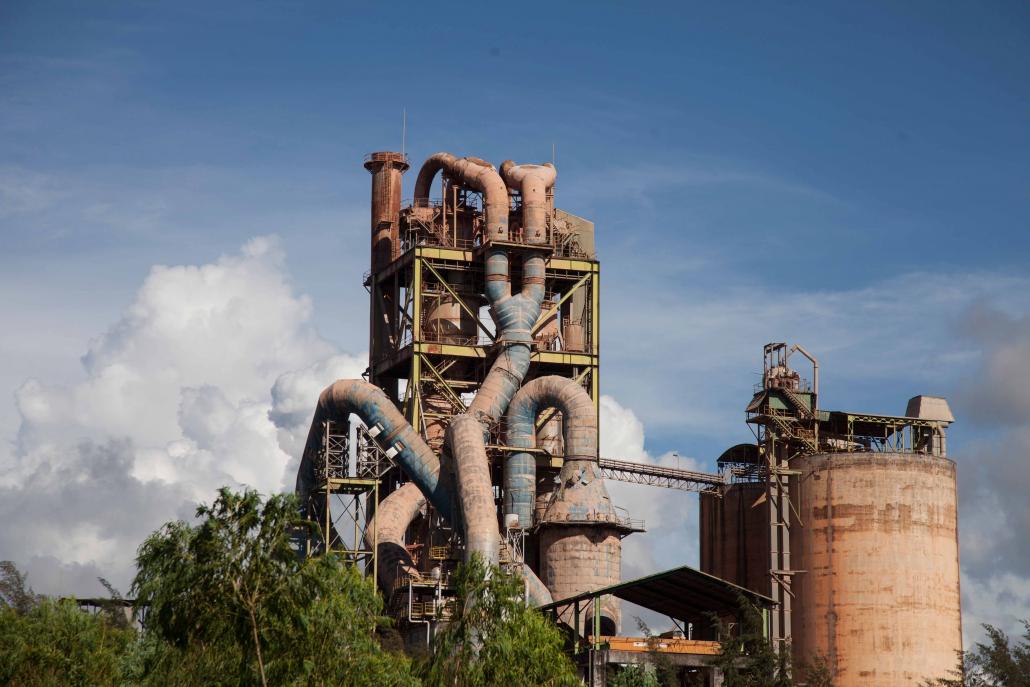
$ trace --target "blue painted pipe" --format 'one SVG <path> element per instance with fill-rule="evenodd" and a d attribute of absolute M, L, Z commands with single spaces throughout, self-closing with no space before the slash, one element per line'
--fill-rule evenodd
<path fill-rule="evenodd" d="M 296 492 L 305 505 L 316 482 L 315 472 L 318 454 L 322 447 L 323 425 L 328 420 L 349 427 L 349 414 L 355 414 L 376 434 L 375 439 L 385 450 L 397 450 L 394 459 L 443 517 L 450 522 L 452 517 L 452 495 L 450 486 L 441 479 L 439 459 L 381 389 L 363 380 L 339 380 L 325 389 L 320 396 L 312 421 L 297 477 Z"/>
<path fill-rule="evenodd" d="M 536 421 L 539 414 L 549 408 L 557 408 L 562 414 L 562 428 L 566 464 L 570 470 L 577 466 L 589 467 L 598 460 L 596 409 L 588 393 L 574 380 L 554 375 L 537 378 L 523 386 L 515 396 L 508 407 L 506 418 L 506 442 L 510 447 L 531 449 L 536 447 Z M 536 460 L 530 452 L 512 452 L 507 457 L 504 467 L 504 515 L 517 514 L 521 528 L 532 527 L 536 492 Z"/>

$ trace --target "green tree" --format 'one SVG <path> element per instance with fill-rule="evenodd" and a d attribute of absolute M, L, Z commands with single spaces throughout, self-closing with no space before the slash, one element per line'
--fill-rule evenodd
<path fill-rule="evenodd" d="M 718 624 L 722 639 L 720 654 L 712 664 L 723 672 L 725 687 L 792 687 L 788 651 L 777 654 L 765 635 L 765 624 L 761 611 L 744 596 L 738 598 L 738 622 L 732 632 L 717 618 L 712 619 Z"/>
<path fill-rule="evenodd" d="M 928 687 L 1030 687 L 1030 621 L 1023 620 L 1024 631 L 1020 640 L 1013 643 L 1004 632 L 989 624 L 982 625 L 987 635 L 987 643 L 977 643 L 973 649 L 959 656 L 958 666 L 952 673 L 951 677 L 928 680 L 923 683 Z"/>
<path fill-rule="evenodd" d="M 0 609 L 0 684 L 30 687 L 49 685 L 95 686 L 114 685 L 120 682 L 122 656 L 137 636 L 133 630 L 114 625 L 106 614 L 90 614 L 81 610 L 72 599 L 56 600 L 43 598 L 34 600 L 30 607 L 5 605 Z"/>
<path fill-rule="evenodd" d="M 813 661 L 802 661 L 796 668 L 796 676 L 798 687 L 833 687 L 832 674 L 829 663 L 824 656 L 817 656 Z"/>
<path fill-rule="evenodd" d="M 370 583 L 331 556 L 310 560 L 300 559 L 291 544 L 291 532 L 310 524 L 300 519 L 294 497 L 278 495 L 263 501 L 254 490 L 239 494 L 223 487 L 213 505 L 198 507 L 199 524 L 193 527 L 183 522 L 171 522 L 149 537 L 140 548 L 137 558 L 138 573 L 132 586 L 139 602 L 147 604 L 147 635 L 126 662 L 135 680 L 152 684 L 262 684 L 415 685 L 407 658 L 382 651 L 374 633 L 385 621 L 381 603 Z"/>
<path fill-rule="evenodd" d="M 451 622 L 437 638 L 433 653 L 421 667 L 425 683 L 434 687 L 483 687 L 501 685 L 572 687 L 580 685 L 573 665 L 563 650 L 563 637 L 559 630 L 539 612 L 527 607 L 521 597 L 523 586 L 521 580 L 485 563 L 479 558 L 474 559 L 459 569 L 456 575 L 456 612 Z"/>
<path fill-rule="evenodd" d="M 34 607 L 39 600 L 38 596 L 28 587 L 26 575 L 20 572 L 11 560 L 0 561 L 0 608 L 9 608 L 20 614 L 26 613 Z"/>

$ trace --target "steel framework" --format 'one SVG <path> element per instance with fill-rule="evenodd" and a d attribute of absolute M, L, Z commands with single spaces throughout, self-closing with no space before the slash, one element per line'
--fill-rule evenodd
<path fill-rule="evenodd" d="M 312 494 L 316 508 L 308 511 L 318 513 L 317 532 L 307 541 L 308 553 L 333 553 L 372 576 L 377 575 L 376 532 L 367 530 L 370 517 L 379 500 L 380 488 L 384 477 L 393 468 L 393 464 L 381 448 L 362 426 L 356 426 L 354 451 L 347 426 L 330 421 L 323 424 L 322 445 L 319 457 L 319 480 Z M 369 540 L 375 544 L 370 548 L 366 545 Z"/>
<path fill-rule="evenodd" d="M 727 483 L 727 477 L 721 474 L 710 473 L 671 468 L 609 458 L 599 458 L 599 465 L 603 477 L 607 479 L 668 488 L 691 492 L 709 492 L 721 496 L 717 488 Z"/>
<path fill-rule="evenodd" d="M 452 418 L 465 412 L 472 393 L 479 389 L 500 347 L 495 344 L 495 327 L 485 303 L 484 258 L 479 240 L 461 237 L 476 236 L 483 217 L 481 196 L 444 179 L 442 201 L 410 203 L 400 211 L 398 230 L 399 250 L 391 261 L 375 266 L 363 279 L 370 298 L 370 362 L 366 375 L 369 381 L 383 389 L 432 448 L 441 452 L 445 431 Z M 545 296 L 541 315 L 531 331 L 533 337 L 530 376 L 558 375 L 574 379 L 588 391 L 598 412 L 599 386 L 599 355 L 600 267 L 560 210 L 549 210 L 547 222 L 548 245 L 532 249 L 546 254 Z M 439 518 L 430 505 L 412 533 L 407 547 L 420 573 L 402 581 L 387 604 L 414 625 L 439 620 L 448 610 L 450 572 L 461 558 L 459 544 L 453 536 L 444 541 Z M 503 425 L 497 422 L 488 445 L 495 485 L 501 483 L 502 461 L 496 459 L 505 453 Z M 508 533 L 503 559 L 506 566 L 521 566 L 528 543 L 523 541 L 524 533 Z M 563 463 L 559 457 L 545 460 L 540 467 L 542 475 L 555 475 Z M 391 476 L 373 498 L 385 498 L 400 483 Z M 521 262 L 512 260 L 512 283 L 521 282 Z M 505 244 L 514 256 L 527 247 L 516 243 Z M 540 420 L 541 426 L 552 417 L 546 414 Z"/>

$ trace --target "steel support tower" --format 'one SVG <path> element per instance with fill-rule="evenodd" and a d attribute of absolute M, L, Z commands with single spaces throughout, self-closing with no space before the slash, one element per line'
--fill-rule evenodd
<path fill-rule="evenodd" d="M 818 362 L 800 346 L 789 348 L 786 343 L 769 343 L 764 348 L 763 378 L 762 385 L 747 408 L 747 422 L 753 426 L 758 444 L 759 463 L 765 479 L 769 529 L 769 559 L 770 595 L 778 605 L 772 610 L 770 633 L 777 651 L 789 650 L 792 634 L 793 577 L 803 571 L 794 569 L 791 559 L 791 528 L 803 525 L 796 516 L 798 509 L 792 500 L 791 487 L 792 477 L 800 473 L 790 467 L 791 460 L 800 455 L 817 452 L 819 445 L 818 398 Z M 789 366 L 789 356 L 797 351 L 811 360 L 813 367 L 813 380 L 811 385 Z"/>
<path fill-rule="evenodd" d="M 374 227 L 372 268 L 363 280 L 370 297 L 369 381 L 382 389 L 435 452 L 441 453 L 447 426 L 453 417 L 463 414 L 501 349 L 495 343 L 495 328 L 485 297 L 485 257 L 479 230 L 483 224 L 482 195 L 455 184 L 443 174 L 441 199 L 398 208 L 396 227 L 387 218 Z M 546 255 L 545 293 L 541 315 L 532 330 L 533 344 L 528 380 L 541 375 L 558 375 L 576 380 L 588 391 L 598 412 L 600 266 L 593 251 L 593 224 L 553 207 L 553 194 L 549 194 L 546 245 L 521 245 L 516 234 L 506 245 L 513 256 L 526 249 Z M 408 548 L 420 572 L 445 579 L 460 557 L 454 549 L 456 537 L 427 506 L 427 514 L 411 528 Z M 488 446 L 494 484 L 502 484 L 503 456 L 505 452 L 503 419 L 497 418 Z M 561 447 L 542 442 L 536 451 L 540 479 L 556 475 L 562 464 Z M 373 156 L 366 165 L 373 174 L 373 200 L 377 192 L 377 181 L 406 169 L 404 161 Z M 522 539 L 508 541 L 507 555 L 535 560 L 535 538 L 531 532 L 523 547 Z M 402 483 L 402 475 L 395 469 L 384 476 L 376 498 L 383 499 Z M 406 590 L 408 608 L 428 608 L 415 587 Z M 393 251 L 376 251 L 376 236 L 392 236 Z M 511 223 L 520 216 L 520 194 L 511 192 Z M 512 261 L 513 290 L 521 283 L 521 261 Z M 537 424 L 542 427 L 555 418 L 546 412 Z M 560 443 L 560 428 L 552 432 Z"/>

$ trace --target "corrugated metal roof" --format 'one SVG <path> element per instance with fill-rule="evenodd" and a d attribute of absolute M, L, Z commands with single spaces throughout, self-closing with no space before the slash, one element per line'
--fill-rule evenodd
<path fill-rule="evenodd" d="M 739 609 L 738 599 L 740 595 L 761 606 L 771 607 L 776 603 L 770 598 L 687 566 L 676 568 L 556 601 L 540 608 L 540 610 L 555 610 L 603 595 L 610 595 L 679 620 L 706 619 L 707 614 L 735 614 Z"/>

